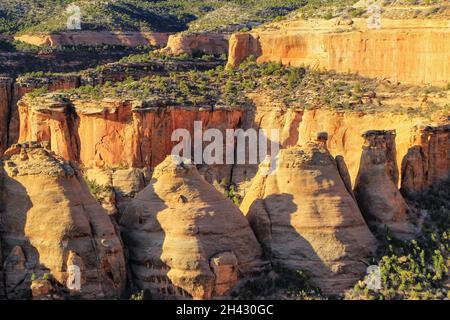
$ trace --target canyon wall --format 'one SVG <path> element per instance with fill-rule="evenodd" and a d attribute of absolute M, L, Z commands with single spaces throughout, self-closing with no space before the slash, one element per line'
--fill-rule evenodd
<path fill-rule="evenodd" d="M 50 141 L 52 150 L 68 159 L 79 161 L 88 168 L 154 167 L 162 161 L 175 144 L 169 140 L 174 129 L 183 128 L 192 132 L 194 121 L 202 121 L 205 128 L 216 128 L 223 131 L 228 128 L 259 129 L 276 129 L 280 130 L 280 146 L 284 148 L 302 144 L 315 138 L 318 132 L 328 132 L 327 146 L 332 155 L 344 157 L 353 184 L 360 167 L 361 148 L 364 144 L 363 133 L 369 130 L 396 130 L 396 160 L 398 172 L 407 172 L 401 168 L 405 157 L 413 146 L 418 144 L 423 145 L 422 153 L 426 154 L 428 166 L 437 168 L 428 170 L 427 177 L 423 184 L 427 186 L 449 173 L 449 158 L 448 131 L 443 129 L 427 131 L 426 138 L 419 139 L 413 128 L 420 123 L 427 123 L 423 117 L 387 113 L 369 113 L 346 111 L 337 111 L 329 109 L 295 110 L 271 103 L 263 96 L 253 97 L 256 106 L 254 109 L 242 110 L 183 108 L 170 107 L 150 108 L 137 102 L 106 100 L 100 102 L 74 101 L 58 101 L 58 98 L 38 99 L 34 100 L 26 98 L 19 101 L 19 110 L 21 127 L 19 141 Z M 256 165 L 235 165 L 227 181 L 239 184 L 242 189 L 247 189 L 257 170 Z M 443 123 L 441 128 L 448 128 Z"/>
<path fill-rule="evenodd" d="M 402 162 L 401 172 L 402 172 L 401 190 L 404 195 L 413 198 L 429 187 L 438 180 L 447 177 L 450 173 L 450 124 L 436 126 L 430 125 L 422 125 L 414 126 L 411 131 L 411 147 L 408 151 Z"/>
<path fill-rule="evenodd" d="M 168 40 L 169 34 L 165 33 L 151 32 L 121 32 L 99 31 L 79 31 L 77 32 L 63 32 L 51 34 L 27 34 L 15 36 L 15 40 L 39 46 L 56 46 L 79 45 L 91 46 L 104 45 L 140 46 L 145 45 L 149 45 L 158 47 L 162 47 L 166 46 Z"/>
<path fill-rule="evenodd" d="M 328 22 L 300 22 L 289 24 L 289 22 L 279 25 L 272 29 L 269 27 L 247 33 L 234 34 L 230 40 L 229 65 L 236 66 L 246 58 L 250 56 L 255 56 L 258 62 L 275 61 L 286 65 L 299 66 L 305 65 L 315 68 L 323 68 L 340 72 L 351 72 L 370 77 L 383 77 L 396 81 L 417 84 L 426 83 L 436 85 L 445 85 L 449 82 L 450 68 L 450 22 L 442 20 L 415 20 L 409 21 L 384 19 L 382 28 L 378 30 L 369 30 L 361 25 L 361 21 L 351 26 L 333 26 Z"/>
<path fill-rule="evenodd" d="M 229 36 L 225 34 L 214 34 L 208 33 L 204 34 L 186 33 L 180 33 L 175 35 L 171 35 L 168 40 L 167 47 L 162 51 L 175 55 L 187 54 L 191 56 L 195 54 L 207 54 L 218 55 L 227 54 L 229 49 Z"/>
<path fill-rule="evenodd" d="M 37 102 L 25 99 L 19 102 L 19 108 L 21 128 L 19 141 L 50 141 L 51 149 L 68 160 L 76 160 L 88 168 L 103 167 L 154 167 L 163 161 L 177 143 L 171 141 L 173 131 L 179 128 L 188 130 L 192 135 L 194 127 L 194 121 L 202 121 L 203 129 L 212 128 L 222 130 L 236 128 L 242 116 L 243 110 L 185 108 L 175 107 L 147 107 L 144 103 L 128 101 L 105 100 L 101 102 L 65 101 L 58 101 L 57 97 L 52 97 Z"/>
<path fill-rule="evenodd" d="M 130 77 L 137 79 L 156 74 L 162 75 L 177 71 L 179 72 L 195 69 L 200 71 L 211 69 L 223 64 L 223 62 L 211 61 L 211 62 L 191 60 L 183 61 L 176 61 L 151 60 L 143 63 L 130 62 L 110 63 L 103 66 L 100 70 L 88 69 L 77 73 L 28 76 L 19 77 L 15 79 L 5 77 L 0 79 L 0 124 L 0 156 L 9 145 L 18 142 L 20 125 L 17 103 L 24 95 L 38 89 L 45 89 L 50 92 L 61 90 L 67 90 L 76 88 L 82 85 L 89 85 L 93 86 L 100 85 L 108 81 L 115 82 L 123 81 Z"/>

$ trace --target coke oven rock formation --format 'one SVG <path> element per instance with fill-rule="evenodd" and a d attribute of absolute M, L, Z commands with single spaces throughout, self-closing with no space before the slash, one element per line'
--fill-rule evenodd
<path fill-rule="evenodd" d="M 343 179 L 339 173 L 337 163 L 326 148 L 326 136 L 321 135 L 320 140 L 281 150 L 279 154 L 275 172 L 266 176 L 267 164 L 262 164 L 252 186 L 243 201 L 241 208 L 247 217 L 258 239 L 262 244 L 266 254 L 273 263 L 280 263 L 290 268 L 304 270 L 311 276 L 313 281 L 326 293 L 340 293 L 351 286 L 365 271 L 364 259 L 372 254 L 375 248 L 375 240 L 367 226 L 356 203 L 347 189 Z"/>
<path fill-rule="evenodd" d="M 92 196 L 76 167 L 72 164 L 64 161 L 39 143 L 24 143 L 15 145 L 5 152 L 0 173 L 1 205 L 0 218 L 1 237 L 4 260 L 4 273 L 7 297 L 11 299 L 29 297 L 32 274 L 38 280 L 46 274 L 68 295 L 90 298 L 118 297 L 124 288 L 125 280 L 125 263 L 121 241 L 108 215 Z M 74 268 L 80 268 L 81 292 L 67 282 Z"/>
<path fill-rule="evenodd" d="M 394 236 L 401 239 L 406 239 L 414 237 L 416 231 L 414 227 L 408 219 L 408 207 L 397 187 L 399 176 L 396 160 L 395 131 L 372 130 L 363 134 L 365 141 L 361 157 L 361 161 L 357 178 L 355 184 L 354 193 L 363 214 L 369 224 L 382 231 L 387 227 Z"/>
<path fill-rule="evenodd" d="M 264 264 L 261 258 L 262 250 L 246 219 L 235 205 L 201 177 L 195 166 L 169 156 L 155 170 L 150 184 L 133 199 L 120 220 L 125 243 L 129 251 L 130 266 L 134 281 L 141 289 L 149 289 L 154 297 L 177 298 L 209 299 L 213 297 L 226 296 L 237 284 L 239 280 L 260 271 Z"/>

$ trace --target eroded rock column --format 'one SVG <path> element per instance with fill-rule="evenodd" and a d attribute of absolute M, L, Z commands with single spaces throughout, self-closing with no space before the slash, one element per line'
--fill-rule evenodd
<path fill-rule="evenodd" d="M 395 236 L 402 239 L 407 239 L 415 236 L 415 227 L 409 222 L 408 215 L 408 207 L 397 187 L 398 183 L 398 172 L 396 162 L 395 131 L 375 130 L 363 133 L 364 142 L 359 171 L 355 183 L 354 193 L 360 208 L 365 218 L 369 224 L 380 231 L 388 229 Z"/>

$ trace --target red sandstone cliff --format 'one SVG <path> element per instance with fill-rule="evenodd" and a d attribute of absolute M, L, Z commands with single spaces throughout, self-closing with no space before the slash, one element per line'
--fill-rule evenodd
<path fill-rule="evenodd" d="M 149 45 L 159 47 L 164 47 L 167 43 L 168 37 L 168 33 L 148 32 L 120 32 L 98 31 L 81 31 L 77 32 L 64 32 L 52 34 L 28 34 L 16 36 L 15 39 L 30 44 L 40 46 L 53 46 L 76 45 L 86 45 L 90 46 L 103 45 L 115 45 L 132 46 Z"/>
<path fill-rule="evenodd" d="M 168 40 L 167 47 L 163 49 L 163 51 L 175 55 L 187 54 L 191 56 L 196 53 L 205 54 L 211 54 L 216 55 L 227 54 L 229 49 L 228 42 L 229 44 L 229 36 L 225 34 L 214 34 L 208 33 L 204 34 L 186 33 L 180 33 L 175 35 L 171 35 Z"/>
<path fill-rule="evenodd" d="M 363 25 L 364 21 L 357 21 L 351 26 L 336 26 L 327 21 L 290 21 L 261 29 L 256 29 L 250 33 L 235 34 L 230 38 L 229 65 L 236 66 L 246 58 L 250 56 L 256 56 L 259 62 L 272 61 L 279 61 L 287 65 L 299 66 L 305 65 L 317 68 L 323 68 L 340 72 L 351 72 L 370 77 L 385 77 L 397 81 L 416 84 L 425 83 L 444 85 L 448 82 L 450 71 L 450 25 L 448 21 L 442 20 L 393 20 L 383 19 L 383 27 L 378 30 L 369 30 Z"/>
<path fill-rule="evenodd" d="M 411 139 L 411 147 L 402 162 L 402 172 L 401 191 L 405 196 L 413 197 L 430 186 L 434 183 L 446 177 L 450 174 L 450 125 L 437 125 L 439 126 L 428 125 L 416 126 L 412 128 Z"/>
<path fill-rule="evenodd" d="M 171 141 L 172 132 L 178 128 L 186 129 L 193 132 L 194 121 L 202 121 L 204 129 L 210 128 L 225 129 L 236 128 L 242 116 L 242 110 L 183 108 L 174 107 L 148 108 L 138 102 L 110 100 L 105 100 L 101 102 L 65 101 L 58 100 L 57 94 L 46 99 L 39 99 L 32 101 L 25 99 L 19 102 L 19 108 L 21 128 L 19 141 L 50 141 L 51 149 L 68 160 L 76 160 L 88 168 L 97 167 L 154 167 L 163 161 L 177 143 Z"/>

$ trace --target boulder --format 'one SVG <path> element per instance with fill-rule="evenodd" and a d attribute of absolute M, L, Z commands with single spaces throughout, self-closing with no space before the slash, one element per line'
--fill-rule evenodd
<path fill-rule="evenodd" d="M 125 244 L 129 252 L 130 264 L 135 284 L 142 289 L 149 289 L 154 297 L 174 299 L 180 298 L 207 299 L 219 296 L 227 296 L 239 280 L 258 272 L 263 268 L 262 251 L 246 219 L 234 204 L 201 177 L 195 166 L 188 161 L 168 156 L 165 161 L 155 168 L 150 184 L 131 201 L 120 220 Z"/>
<path fill-rule="evenodd" d="M 258 239 L 262 243 L 266 254 L 273 263 L 280 264 L 287 268 L 305 271 L 325 293 L 337 294 L 352 286 L 366 270 L 364 260 L 375 251 L 375 241 L 343 179 L 339 173 L 336 161 L 330 154 L 326 146 L 326 136 L 320 136 L 318 141 L 311 142 L 281 150 L 278 157 L 275 171 L 269 175 L 267 170 L 268 162 L 263 162 L 249 191 L 243 201 L 241 208 L 248 219 Z"/>
<path fill-rule="evenodd" d="M 75 164 L 63 160 L 50 151 L 41 143 L 25 143 L 11 146 L 5 153 L 0 174 L 2 196 L 0 208 L 3 252 L 6 256 L 5 265 L 5 279 L 8 298 L 30 296 L 31 275 L 47 274 L 64 288 L 69 274 L 68 268 L 73 265 L 71 256 L 76 255 L 83 266 L 80 276 L 82 284 L 81 291 L 72 294 L 85 298 L 96 298 L 117 297 L 121 294 L 125 281 L 125 264 L 122 244 L 106 212 L 90 193 Z"/>

